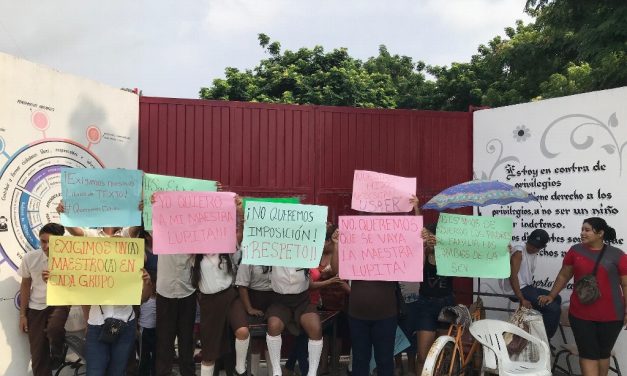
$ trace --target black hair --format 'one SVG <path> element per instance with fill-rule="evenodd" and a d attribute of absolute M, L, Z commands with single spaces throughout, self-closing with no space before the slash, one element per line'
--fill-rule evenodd
<path fill-rule="evenodd" d="M 338 228 L 339 227 L 335 224 L 331 224 L 327 225 L 325 240 L 326 241 L 330 241 L 332 238 L 333 234 Z"/>
<path fill-rule="evenodd" d="M 202 259 L 205 255 L 203 254 L 195 254 L 194 264 L 191 271 L 191 283 L 194 288 L 198 289 L 201 276 L 201 271 L 200 266 Z M 220 262 L 217 268 L 222 269 L 223 262 L 226 264 L 227 272 L 232 275 L 234 272 L 233 264 L 230 255 L 222 253 L 223 254 L 219 254 Z"/>
<path fill-rule="evenodd" d="M 152 253 L 152 241 L 153 241 L 151 233 L 145 229 L 143 225 L 143 221 L 142 220 L 142 224 L 139 228 L 137 234 L 137 238 L 140 239 L 144 239 L 145 243 L 145 249 Z"/>
<path fill-rule="evenodd" d="M 42 227 L 39 232 L 39 235 L 46 234 L 54 235 L 59 236 L 63 236 L 65 232 L 65 228 L 61 225 L 57 223 L 48 223 Z"/>
<path fill-rule="evenodd" d="M 144 239 L 151 235 L 150 234 L 149 232 L 145 230 L 144 225 L 140 226 L 137 232 L 137 238 Z"/>
<path fill-rule="evenodd" d="M 437 222 L 433 223 L 430 223 L 424 226 L 428 231 L 435 235 L 436 233 L 437 226 Z"/>
<path fill-rule="evenodd" d="M 616 233 L 615 229 L 609 226 L 605 220 L 599 217 L 591 217 L 584 220 L 583 223 L 589 224 L 595 232 L 604 231 L 603 240 L 607 242 L 611 242 L 616 240 Z"/>

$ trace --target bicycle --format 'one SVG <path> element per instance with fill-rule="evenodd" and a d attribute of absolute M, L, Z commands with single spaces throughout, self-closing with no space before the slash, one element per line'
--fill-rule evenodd
<path fill-rule="evenodd" d="M 447 321 L 451 322 L 447 334 L 438 337 L 431 347 L 425 361 L 421 376 L 458 375 L 462 376 L 473 369 L 471 362 L 475 359 L 475 352 L 479 355 L 482 348 L 479 342 L 470 335 L 471 340 L 469 343 L 464 337 L 467 329 L 471 323 L 482 318 L 481 315 L 483 304 L 480 298 L 473 304 L 474 308 L 472 314 L 466 306 L 462 305 L 451 307 L 447 307 L 442 311 L 448 312 L 449 317 Z M 469 347 L 468 351 L 464 350 Z"/>

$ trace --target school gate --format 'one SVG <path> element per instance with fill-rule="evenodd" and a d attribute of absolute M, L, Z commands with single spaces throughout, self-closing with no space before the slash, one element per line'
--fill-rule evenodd
<path fill-rule="evenodd" d="M 344 107 L 284 105 L 241 102 L 141 97 L 140 102 L 139 125 L 139 168 L 146 172 L 220 181 L 224 188 L 244 196 L 299 196 L 302 203 L 328 205 L 330 220 L 337 222 L 338 215 L 356 214 L 350 208 L 354 169 L 372 170 L 402 176 L 417 177 L 417 196 L 423 205 L 433 196 L 449 186 L 471 180 L 473 176 L 472 113 L 404 110 L 376 110 Z M 460 302 L 471 303 L 472 279 L 458 278 L 455 286 Z M 426 223 L 437 220 L 437 213 L 428 209 L 424 214 Z M 472 214 L 471 210 L 461 210 L 466 214 Z"/>

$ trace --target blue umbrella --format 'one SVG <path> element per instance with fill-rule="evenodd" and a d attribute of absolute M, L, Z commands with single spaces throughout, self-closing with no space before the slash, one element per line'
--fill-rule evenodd
<path fill-rule="evenodd" d="M 424 209 L 432 209 L 440 211 L 471 206 L 484 206 L 496 204 L 501 205 L 506 205 L 515 202 L 521 202 L 538 201 L 535 196 L 511 185 L 499 181 L 489 180 L 474 180 L 447 188 L 435 196 L 421 208 Z"/>

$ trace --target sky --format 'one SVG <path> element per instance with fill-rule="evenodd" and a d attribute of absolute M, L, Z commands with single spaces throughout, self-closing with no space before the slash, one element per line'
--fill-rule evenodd
<path fill-rule="evenodd" d="M 257 34 L 263 33 L 280 42 L 283 50 L 322 45 L 327 51 L 346 46 L 351 56 L 362 59 L 377 55 L 379 44 L 385 44 L 391 54 L 406 55 L 433 65 L 449 65 L 453 62 L 466 62 L 477 51 L 477 47 L 497 35 L 504 35 L 504 28 L 515 24 L 515 20 L 532 21 L 523 11 L 525 0 L 258 0 L 57 0 L 53 1 L 21 0 L 0 0 L 0 51 L 51 67 L 60 71 L 86 77 L 115 87 L 140 88 L 146 96 L 197 98 L 200 87 L 209 86 L 214 78 L 223 78 L 225 67 L 254 68 L 266 55 L 258 43 Z"/>

